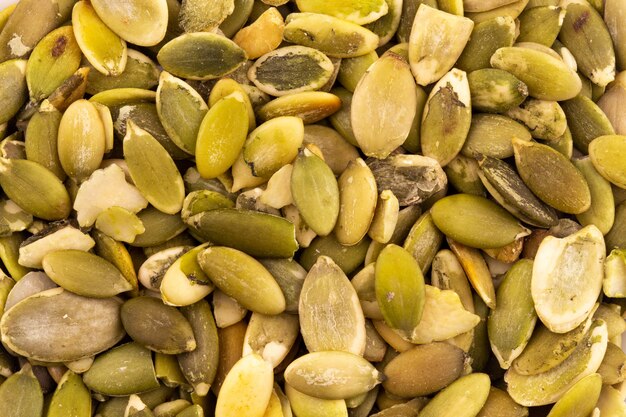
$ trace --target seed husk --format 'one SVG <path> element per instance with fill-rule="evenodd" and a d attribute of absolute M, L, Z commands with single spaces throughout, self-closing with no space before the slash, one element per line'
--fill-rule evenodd
<path fill-rule="evenodd" d="M 171 40 L 161 48 L 157 56 L 158 61 L 166 71 L 178 77 L 194 80 L 207 80 L 221 77 L 234 71 L 242 65 L 246 59 L 246 54 L 240 47 L 230 40 L 215 33 L 202 32 L 186 33 Z"/>
<path fill-rule="evenodd" d="M 123 396 L 140 393 L 155 389 L 159 386 L 155 373 L 150 351 L 136 343 L 131 342 L 112 349 L 98 356 L 91 367 L 83 376 L 83 381 L 87 387 L 96 392 L 111 396 Z"/>
<path fill-rule="evenodd" d="M 307 349 L 311 352 L 329 350 L 345 351 L 359 355 L 363 355 L 366 340 L 365 323 L 363 315 L 356 292 L 341 269 L 329 257 L 320 256 L 308 273 L 303 283 L 298 309 L 300 320 L 300 327 Z"/>
<path fill-rule="evenodd" d="M 591 197 L 588 185 L 584 177 L 564 155 L 546 145 L 513 139 L 516 166 L 521 178 L 531 191 L 544 202 L 556 209 L 565 213 L 578 214 L 587 211 L 591 204 Z"/>
<path fill-rule="evenodd" d="M 387 3 L 383 0 L 375 0 L 364 2 L 349 0 L 332 1 L 326 0 L 297 0 L 298 9 L 304 12 L 322 13 L 344 19 L 360 25 L 366 24 L 376 20 L 388 12 L 388 8 Z"/>
<path fill-rule="evenodd" d="M 346 399 L 369 391 L 381 382 L 382 374 L 367 361 L 361 357 L 351 353 L 339 351 L 319 351 L 301 356 L 288 366 L 284 373 L 286 383 L 305 394 L 328 400 Z"/>
<path fill-rule="evenodd" d="M 121 74 L 125 68 L 127 60 L 127 46 L 126 41 L 121 38 L 108 27 L 101 19 L 90 2 L 82 0 L 75 4 L 72 14 L 72 20 L 73 30 L 77 42 L 82 52 L 93 67 L 98 71 L 105 75 L 114 76 Z"/>
<path fill-rule="evenodd" d="M 451 417 L 453 416 L 462 417 L 476 416 L 487 400 L 490 390 L 490 382 L 489 378 L 486 374 L 478 373 L 463 376 L 441 391 L 421 410 L 420 417 Z"/>
<path fill-rule="evenodd" d="M 460 56 L 455 65 L 458 68 L 464 71 L 471 72 L 478 70 L 490 68 L 490 59 L 496 50 L 502 47 L 508 47 L 512 46 L 515 38 L 516 30 L 515 22 L 513 18 L 507 15 L 494 17 L 478 23 L 474 25 L 471 35 Z"/>
<path fill-rule="evenodd" d="M 20 371 L 12 375 L 5 381 L 0 388 L 0 411 L 4 416 L 11 417 L 37 416 L 42 414 L 44 405 L 44 400 L 42 390 L 37 379 L 34 375 L 30 364 L 26 364 Z"/>

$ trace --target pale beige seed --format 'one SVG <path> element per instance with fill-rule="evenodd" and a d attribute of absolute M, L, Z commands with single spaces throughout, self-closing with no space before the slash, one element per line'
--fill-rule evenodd
<path fill-rule="evenodd" d="M 256 59 L 278 48 L 283 39 L 283 33 L 285 26 L 283 18 L 279 11 L 275 7 L 269 8 L 251 24 L 239 30 L 232 40 L 246 52 L 248 59 Z"/>

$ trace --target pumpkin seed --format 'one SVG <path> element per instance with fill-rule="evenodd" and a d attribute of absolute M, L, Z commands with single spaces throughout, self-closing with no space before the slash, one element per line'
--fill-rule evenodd
<path fill-rule="evenodd" d="M 213 32 L 228 16 L 232 14 L 235 8 L 235 2 L 232 0 L 222 0 L 210 3 L 206 3 L 195 0 L 186 0 L 181 6 L 180 13 L 178 17 L 181 28 L 186 32 Z"/>
<path fill-rule="evenodd" d="M 322 13 L 344 19 L 360 25 L 372 22 L 384 15 L 388 13 L 387 3 L 383 0 L 375 0 L 364 2 L 349 0 L 334 1 L 324 0 L 297 0 L 298 9 L 304 12 Z"/>
<path fill-rule="evenodd" d="M 557 141 L 564 134 L 567 127 L 567 121 L 565 113 L 559 104 L 554 101 L 538 100 L 529 98 L 518 107 L 508 110 L 506 114 L 513 119 L 524 124 L 529 130 L 534 138 L 550 141 Z"/>
<path fill-rule="evenodd" d="M 485 374 L 475 373 L 458 379 L 435 396 L 420 412 L 420 416 L 427 417 L 442 416 L 449 417 L 455 416 L 462 417 L 476 416 L 487 400 L 490 390 L 490 382 L 489 377 Z"/>
<path fill-rule="evenodd" d="M 607 345 L 607 349 L 601 364 L 597 371 L 601 378 L 603 384 L 614 385 L 620 383 L 626 379 L 626 353 L 619 346 L 609 342 Z"/>
<path fill-rule="evenodd" d="M 478 413 L 477 417 L 496 417 L 500 415 L 514 417 L 524 417 L 528 415 L 528 409 L 514 402 L 507 392 L 491 386 L 488 398 L 480 412 Z"/>
<path fill-rule="evenodd" d="M 284 313 L 273 316 L 269 316 L 256 313 L 252 313 L 246 332 L 243 350 L 243 356 L 253 353 L 260 355 L 275 368 L 284 360 L 290 350 L 294 345 L 299 334 L 299 324 L 298 317 L 293 315 Z"/>
<path fill-rule="evenodd" d="M 287 383 L 285 383 L 285 392 L 289 401 L 291 408 L 296 416 L 301 417 L 313 417 L 323 415 L 342 417 L 348 417 L 348 412 L 346 402 L 342 399 L 335 400 L 323 399 L 307 395 L 295 389 Z"/>
<path fill-rule="evenodd" d="M 448 243 L 451 249 L 457 257 L 474 289 L 489 308 L 496 309 L 496 298 L 493 281 L 492 282 L 491 274 L 481 253 L 476 249 L 465 246 L 448 238 Z"/>
<path fill-rule="evenodd" d="M 4 382 L 0 388 L 0 412 L 8 417 L 12 417 L 33 416 L 42 415 L 44 403 L 42 390 L 32 370 L 31 365 L 27 364 L 19 372 L 12 375 Z"/>
<path fill-rule="evenodd" d="M 126 88 L 149 89 L 159 84 L 159 70 L 154 62 L 144 54 L 133 49 L 127 49 L 127 62 L 123 72 L 115 76 L 108 76 L 97 71 L 88 71 L 87 79 L 86 93 L 94 95 L 111 89 Z"/>
<path fill-rule="evenodd" d="M 626 254 L 624 250 L 613 249 L 610 253 L 605 262 L 605 273 L 603 281 L 603 290 L 605 294 L 610 297 L 617 297 L 622 298 L 626 293 L 626 287 L 624 284 L 625 280 L 624 279 L 626 271 Z"/>
<path fill-rule="evenodd" d="M 233 41 L 245 51 L 249 59 L 256 59 L 278 48 L 282 41 L 285 27 L 285 23 L 281 14 L 276 8 L 270 7 L 264 12 L 250 25 L 239 30 L 234 36 Z"/>
<path fill-rule="evenodd" d="M 467 72 L 472 72 L 483 69 L 490 69 L 490 58 L 499 48 L 512 46 L 516 35 L 516 25 L 514 20 L 511 16 L 499 15 L 476 23 L 473 28 L 469 39 L 455 66 L 460 69 Z"/>
<path fill-rule="evenodd" d="M 261 120 L 268 120 L 275 117 L 286 116 L 294 116 L 302 118 L 305 124 L 314 123 L 319 121 L 331 115 L 336 112 L 341 108 L 342 102 L 340 98 L 333 94 L 321 91 L 309 91 L 307 92 L 295 93 L 279 97 L 263 105 L 258 111 L 258 115 Z"/>
<path fill-rule="evenodd" d="M 626 146 L 626 136 L 616 135 L 599 136 L 591 142 L 589 146 L 589 154 L 594 166 L 601 175 L 606 179 L 617 186 L 622 188 L 626 188 L 626 173 L 621 165 L 614 159 Z"/>

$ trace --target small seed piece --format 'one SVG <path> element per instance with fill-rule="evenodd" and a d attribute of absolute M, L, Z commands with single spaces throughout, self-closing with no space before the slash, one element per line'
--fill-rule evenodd
<path fill-rule="evenodd" d="M 409 60 L 413 74 L 418 84 L 424 86 L 438 80 L 451 69 L 469 40 L 474 24 L 470 19 L 460 16 L 456 16 L 425 5 L 421 4 L 417 11 L 409 41 Z"/>
<path fill-rule="evenodd" d="M 197 262 L 197 254 L 209 245 L 203 244 L 182 255 L 167 268 L 160 285 L 160 290 L 164 304 L 175 306 L 181 306 L 190 305 L 200 300 L 213 291 L 214 287 L 212 283 L 206 276 Z"/>
<path fill-rule="evenodd" d="M 288 384 L 304 394 L 327 400 L 350 398 L 369 391 L 381 382 L 382 374 L 365 359 L 352 353 L 337 351 L 319 351 L 301 356 L 290 364 L 284 372 L 285 380 Z"/>
<path fill-rule="evenodd" d="M 605 262 L 605 273 L 603 281 L 603 291 L 606 296 L 611 297 L 622 298 L 626 297 L 626 250 L 613 249 Z"/>
<path fill-rule="evenodd" d="M 492 309 L 496 309 L 496 296 L 493 282 L 491 274 L 481 253 L 476 249 L 465 246 L 448 238 L 448 244 L 462 265 L 472 286 L 487 306 Z"/>
<path fill-rule="evenodd" d="M 256 313 L 252 313 L 245 335 L 243 351 L 243 356 L 253 353 L 260 355 L 275 368 L 283 361 L 293 347 L 300 332 L 298 317 L 292 314 L 283 313 L 273 316 L 264 315 Z"/>
<path fill-rule="evenodd" d="M 233 38 L 233 41 L 241 47 L 246 53 L 248 59 L 256 59 L 278 48 L 283 39 L 283 34 L 285 27 L 285 23 L 281 14 L 276 8 L 270 7 L 248 26 L 238 31 Z"/>
<path fill-rule="evenodd" d="M 181 6 L 178 21 L 181 28 L 186 32 L 213 32 L 230 15 L 234 12 L 235 4 L 234 0 L 221 0 L 208 3 L 196 0 L 186 0 Z"/>
<path fill-rule="evenodd" d="M 487 400 L 490 389 L 490 380 L 487 374 L 475 373 L 460 378 L 438 393 L 420 412 L 420 417 L 469 417 L 476 416 Z"/>

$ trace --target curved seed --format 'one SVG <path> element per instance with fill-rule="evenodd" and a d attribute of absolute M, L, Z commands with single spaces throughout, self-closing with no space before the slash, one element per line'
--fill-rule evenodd
<path fill-rule="evenodd" d="M 159 62 L 165 70 L 178 77 L 196 80 L 204 80 L 218 78 L 233 72 L 246 61 L 246 53 L 232 41 L 215 33 L 201 32 L 184 34 L 173 39 L 161 48 L 157 56 Z"/>
<path fill-rule="evenodd" d="M 443 240 L 443 235 L 435 225 L 430 211 L 423 214 L 415 223 L 411 228 L 404 242 L 404 248 L 414 257 L 418 264 L 422 272 L 427 272 Z"/>
<path fill-rule="evenodd" d="M 152 46 L 157 44 L 165 37 L 168 21 L 168 10 L 166 0 L 139 0 L 121 1 L 95 0 L 91 2 L 98 15 L 107 26 L 125 40 L 136 45 L 143 46 Z"/>
<path fill-rule="evenodd" d="M 329 350 L 345 351 L 358 355 L 362 355 L 365 348 L 366 337 L 364 316 L 355 290 L 339 267 L 329 258 L 325 256 L 320 256 L 307 275 L 302 288 L 299 304 L 300 329 L 309 352 Z"/>
<path fill-rule="evenodd" d="M 538 100 L 529 98 L 518 107 L 507 110 L 506 115 L 517 121 L 522 123 L 528 128 L 531 133 L 532 137 L 548 141 L 555 141 L 559 140 L 567 128 L 567 120 L 564 112 L 560 105 L 555 101 Z"/>
<path fill-rule="evenodd" d="M 489 61 L 494 68 L 508 71 L 527 85 L 530 96 L 543 100 L 552 100 L 556 101 L 565 100 L 575 97 L 580 91 L 582 87 L 581 81 L 577 74 L 562 61 L 543 52 L 523 47 L 503 47 L 496 51 Z"/>
<path fill-rule="evenodd" d="M 607 349 L 601 364 L 597 371 L 600 374 L 603 384 L 610 385 L 618 384 L 622 382 L 626 379 L 626 353 L 618 346 L 613 343 L 607 343 Z"/>
<path fill-rule="evenodd" d="M 96 94 L 89 99 L 89 101 L 99 103 L 112 108 L 116 106 L 131 105 L 147 102 L 154 102 L 156 98 L 156 94 L 154 91 L 138 88 L 116 88 L 103 91 Z"/>
<path fill-rule="evenodd" d="M 330 57 L 341 58 L 349 58 L 364 55 L 375 50 L 379 42 L 378 36 L 369 30 L 356 24 L 334 17 L 322 14 L 312 13 L 292 13 L 287 17 L 284 32 L 284 37 L 288 42 L 314 48 L 324 53 Z"/>
<path fill-rule="evenodd" d="M 352 353 L 337 351 L 321 351 L 303 355 L 291 363 L 284 372 L 285 380 L 292 387 L 305 394 L 328 400 L 349 398 L 369 391 L 381 382 L 382 374 L 365 359 Z"/>
<path fill-rule="evenodd" d="M 215 410 L 215 417 L 228 417 L 245 413 L 252 416 L 262 416 L 270 400 L 273 386 L 273 371 L 272 366 L 257 354 L 250 354 L 240 359 L 232 368 L 227 375 L 220 389 Z"/>
<path fill-rule="evenodd" d="M 198 254 L 198 261 L 202 269 L 215 285 L 226 294 L 235 299 L 243 306 L 248 309 L 263 314 L 278 314 L 285 310 L 285 300 L 281 290 L 273 277 L 258 261 L 242 252 L 231 248 L 214 246 L 206 249 Z"/>
<path fill-rule="evenodd" d="M 25 211 L 37 217 L 50 221 L 64 219 L 70 214 L 71 204 L 68 192 L 61 181 L 52 172 L 36 162 L 18 159 L 2 159 L 0 161 L 0 184 L 7 196 Z"/>
<path fill-rule="evenodd" d="M 0 92 L 0 119 L 0 124 L 6 123 L 14 117 L 27 100 L 27 84 L 25 76 L 27 68 L 27 61 L 23 60 L 10 60 L 0 64 L 0 83 L 4 86 Z"/>
<path fill-rule="evenodd" d="M 286 300 L 286 306 L 285 311 L 288 313 L 297 313 L 300 296 L 302 288 L 307 272 L 300 264 L 291 259 L 261 259 L 260 261 L 272 275 L 280 286 Z"/>
<path fill-rule="evenodd" d="M 418 8 L 409 40 L 409 61 L 413 75 L 419 85 L 425 86 L 438 80 L 451 69 L 469 40 L 474 24 L 471 20 L 464 17 L 450 14 L 422 4 Z"/>
<path fill-rule="evenodd" d="M 594 373 L 599 367 L 606 350 L 607 342 L 607 335 L 606 322 L 596 319 L 583 340 L 569 357 L 559 365 L 545 372 L 534 375 L 522 375 L 516 372 L 514 368 L 509 369 L 505 375 L 505 380 L 508 385 L 508 391 L 512 398 L 519 404 L 527 406 L 535 406 L 553 403 L 563 396 L 571 387 L 586 376 Z"/>
<path fill-rule="evenodd" d="M 184 184 L 182 178 L 169 154 L 151 134 L 137 126 L 134 122 L 129 121 L 126 135 L 123 144 L 124 155 L 129 171 L 134 183 L 145 198 L 157 209 L 168 214 L 175 214 L 181 210 L 184 197 Z"/>
<path fill-rule="evenodd" d="M 602 289 L 603 269 L 603 264 L 605 256 L 605 247 L 602 233 L 592 224 L 565 238 L 561 239 L 549 236 L 543 240 L 535 257 L 531 291 L 537 313 L 544 324 L 553 332 L 564 333 L 573 329 L 583 322 L 591 311 Z"/>
<path fill-rule="evenodd" d="M 593 224 L 605 235 L 608 233 L 613 225 L 615 216 L 615 204 L 610 183 L 603 177 L 599 173 L 594 167 L 593 162 L 590 157 L 580 159 L 576 159 L 571 162 L 578 168 L 585 178 L 588 184 L 591 195 L 591 204 L 590 209 L 576 216 L 581 225 L 585 226 Z"/>
<path fill-rule="evenodd" d="M 77 375 L 73 372 L 68 370 L 63 376 L 59 382 L 55 391 L 51 398 L 46 417 L 90 417 L 92 409 L 91 404 L 91 397 L 89 391 L 82 381 L 81 377 Z"/>
<path fill-rule="evenodd" d="M 222 23 L 219 28 L 223 32 L 226 37 L 231 38 L 245 25 L 251 15 L 254 4 L 254 0 L 234 0 L 234 10 Z"/>
<path fill-rule="evenodd" d="M 329 81 L 334 71 L 334 66 L 326 55 L 315 49 L 303 46 L 289 46 L 274 50 L 260 57 L 248 71 L 248 77 L 261 91 L 274 96 L 281 96 L 319 89 Z"/>
<path fill-rule="evenodd" d="M 82 54 L 75 37 L 71 26 L 65 26 L 51 32 L 38 43 L 30 56 L 26 70 L 26 79 L 32 101 L 38 101 L 48 96 L 79 68 L 81 61 Z"/>
<path fill-rule="evenodd" d="M 470 89 L 465 72 L 453 69 L 442 77 L 433 88 L 424 108 L 421 124 L 420 140 L 422 152 L 425 156 L 430 157 L 438 161 L 441 166 L 447 165 L 460 151 L 466 139 L 471 123 Z"/>
<path fill-rule="evenodd" d="M 384 190 L 379 194 L 373 218 L 368 233 L 369 237 L 380 243 L 388 243 L 392 237 L 398 221 L 399 211 L 399 202 L 391 190 Z"/>
<path fill-rule="evenodd" d="M 461 377 L 436 395 L 420 412 L 420 417 L 467 417 L 476 416 L 487 400 L 490 390 L 490 382 L 489 377 L 485 374 L 479 373 L 475 373 Z"/>
<path fill-rule="evenodd" d="M 156 107 L 160 120 L 165 130 L 176 145 L 189 154 L 195 154 L 196 148 L 196 142 L 202 121 L 208 111 L 208 107 L 199 93 L 185 82 L 164 71 L 160 75 L 159 82 L 159 86 L 157 90 Z"/>
<path fill-rule="evenodd" d="M 237 32 L 232 40 L 241 47 L 246 53 L 249 59 L 256 59 L 278 48 L 282 41 L 285 25 L 283 18 L 279 11 L 275 8 L 271 7 L 261 14 L 253 23 Z"/>
<path fill-rule="evenodd" d="M 207 395 L 210 388 L 215 380 L 220 360 L 220 356 L 222 348 L 218 340 L 218 333 L 209 303 L 203 300 L 182 308 L 181 311 L 190 324 L 196 341 L 196 347 L 193 351 L 176 355 L 182 372 L 187 380 L 194 388 L 195 393 L 200 396 Z"/>
<path fill-rule="evenodd" d="M 132 289 L 131 285 L 124 277 L 117 268 L 107 261 L 95 255 L 80 250 L 69 249 L 53 251 L 43 257 L 42 265 L 45 272 L 56 283 L 67 290 L 86 297 L 101 298 L 107 298 Z"/>
<path fill-rule="evenodd" d="M 369 0 L 364 2 L 352 0 L 341 0 L 337 1 L 323 0 L 297 0 L 298 9 L 304 12 L 320 13 L 330 15 L 338 18 L 347 20 L 360 25 L 372 22 L 378 19 L 382 16 L 388 13 L 387 3 L 383 0 Z"/>
<path fill-rule="evenodd" d="M 458 191 L 467 194 L 471 194 L 479 196 L 486 196 L 485 188 L 480 180 L 479 173 L 480 169 L 476 160 L 470 157 L 463 156 L 462 154 L 458 154 L 445 168 L 444 171 L 450 184 Z"/>
<path fill-rule="evenodd" d="M 135 343 L 128 343 L 112 349 L 98 356 L 89 370 L 83 376 L 83 381 L 88 388 L 98 393 L 111 396 L 125 396 L 145 392 L 159 387 L 154 368 L 150 351 Z"/>
<path fill-rule="evenodd" d="M 492 309 L 496 309 L 496 297 L 493 283 L 490 272 L 482 255 L 478 250 L 463 245 L 448 238 L 448 244 L 462 265 L 472 286 L 487 306 Z"/>
<path fill-rule="evenodd" d="M 602 379 L 599 374 L 595 373 L 583 378 L 571 387 L 556 403 L 549 412 L 548 417 L 581 416 L 589 416 L 594 409 L 599 398 L 602 387 Z"/>
<path fill-rule="evenodd" d="M 395 53 L 387 53 L 377 60 L 367 70 L 356 86 L 351 106 L 351 123 L 356 140 L 359 146 L 366 155 L 378 158 L 385 158 L 405 141 L 410 131 L 417 107 L 417 97 L 415 81 L 405 60 Z M 386 87 L 380 88 L 383 83 Z"/>
<path fill-rule="evenodd" d="M 20 371 L 12 375 L 1 384 L 0 389 L 0 412 L 3 416 L 10 417 L 41 416 L 43 411 L 44 401 L 42 390 L 40 385 L 35 375 L 34 375 L 30 364 L 26 364 Z"/>
<path fill-rule="evenodd" d="M 168 305 L 177 306 L 184 306 L 193 304 L 202 299 L 213 291 L 214 287 L 212 283 L 206 276 L 197 262 L 197 256 L 199 252 L 206 248 L 209 244 L 203 244 L 187 252 L 174 261 L 167 269 L 163 277 L 159 288 L 162 296 L 163 302 Z"/>
<path fill-rule="evenodd" d="M 27 357 L 46 362 L 59 362 L 72 361 L 92 356 L 115 345 L 124 335 L 119 313 L 121 301 L 115 298 L 97 299 L 81 297 L 60 288 L 56 288 L 39 293 L 21 301 L 3 315 L 0 325 L 3 343 L 13 351 Z M 32 322 L 37 322 L 42 326 L 40 331 L 32 333 Z"/>
<path fill-rule="evenodd" d="M 516 166 L 519 174 L 524 182 L 537 197 L 554 208 L 565 213 L 579 214 L 589 209 L 591 202 L 590 190 L 584 177 L 567 158 L 554 149 L 542 144 L 513 139 Z"/>
<path fill-rule="evenodd" d="M 108 208 L 100 213 L 97 218 L 95 224 L 96 229 L 103 232 L 118 241 L 132 243 L 137 235 L 145 232 L 145 228 L 136 214 L 129 210 L 118 206 L 114 206 Z"/>
<path fill-rule="evenodd" d="M 603 177 L 615 185 L 621 188 L 626 188 L 626 170 L 622 163 L 618 162 L 618 156 L 623 154 L 626 147 L 626 136 L 618 135 L 599 136 L 591 142 L 589 148 L 589 154 L 594 166 Z"/>
<path fill-rule="evenodd" d="M 159 84 L 159 70 L 154 62 L 144 54 L 133 49 L 127 49 L 127 62 L 123 72 L 115 76 L 108 76 L 103 74 L 98 71 L 89 71 L 87 79 L 86 93 L 94 95 L 112 89 L 125 88 L 150 89 Z"/>
<path fill-rule="evenodd" d="M 304 126 L 302 120 L 296 117 L 290 116 L 285 116 L 272 119 L 262 124 L 250 133 L 244 145 L 243 150 L 244 161 L 249 164 L 254 175 L 260 177 L 269 178 L 282 167 L 292 162 L 298 154 L 298 150 L 301 146 L 304 138 Z"/>
<path fill-rule="evenodd" d="M 268 120 L 276 117 L 285 116 L 293 116 L 300 117 L 305 124 L 314 123 L 323 119 L 337 112 L 342 107 L 342 100 L 337 96 L 333 94 L 321 91 L 304 92 L 291 94 L 274 99 L 261 107 L 258 111 L 258 117 L 262 120 Z"/>
<path fill-rule="evenodd" d="M 73 31 L 80 49 L 87 59 L 95 69 L 105 75 L 111 75 L 115 76 L 120 74 L 124 71 L 127 60 L 127 46 L 125 40 L 122 39 L 107 26 L 96 12 L 91 3 L 83 0 L 78 2 L 73 8 L 72 19 Z"/>
<path fill-rule="evenodd" d="M 232 14 L 235 8 L 235 4 L 234 0 L 221 0 L 209 2 L 205 2 L 196 0 L 186 0 L 181 6 L 178 21 L 181 28 L 186 32 L 213 32 L 228 16 Z"/>
<path fill-rule="evenodd" d="M 460 349 L 448 343 L 432 343 L 418 346 L 401 353 L 390 361 L 384 368 L 386 379 L 383 383 L 386 392 L 395 395 L 405 398 L 411 398 L 432 394 L 447 386 L 461 376 L 465 359 L 465 353 Z"/>
<path fill-rule="evenodd" d="M 533 300 L 530 294 L 533 262 L 529 260 L 520 260 L 508 271 L 498 290 L 496 297 L 498 304 L 496 309 L 491 311 L 488 320 L 488 330 L 491 347 L 502 368 L 507 370 L 513 361 L 523 350 L 531 337 L 537 318 L 534 308 Z M 518 323 L 512 327 L 511 323 Z"/>
<path fill-rule="evenodd" d="M 246 332 L 243 349 L 243 356 L 253 353 L 260 355 L 275 368 L 283 361 L 293 347 L 300 332 L 298 317 L 294 315 L 283 313 L 273 316 L 264 315 L 256 313 L 252 313 Z"/>

